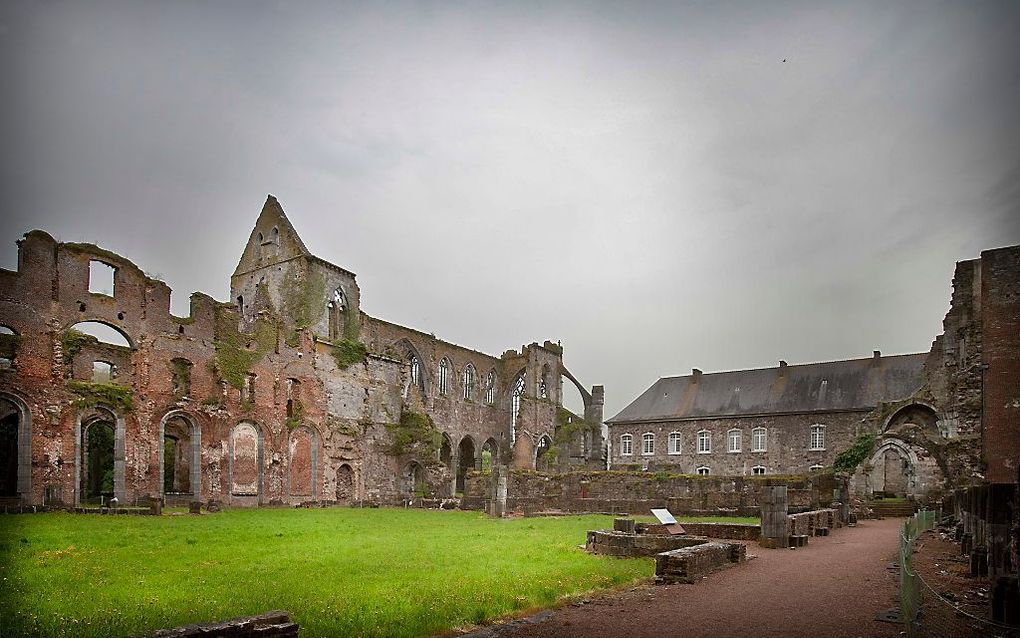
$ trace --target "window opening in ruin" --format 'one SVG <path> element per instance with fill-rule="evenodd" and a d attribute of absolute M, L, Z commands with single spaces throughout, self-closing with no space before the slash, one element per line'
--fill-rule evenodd
<path fill-rule="evenodd" d="M 710 468 L 706 466 L 701 466 L 696 469 L 697 476 L 698 475 L 706 476 L 710 474 Z"/>
<path fill-rule="evenodd" d="M 117 328 L 101 322 L 95 321 L 85 321 L 74 324 L 70 329 L 93 337 L 99 342 L 122 347 L 131 347 L 131 343 L 126 334 Z"/>
<path fill-rule="evenodd" d="M 114 425 L 106 421 L 94 421 L 82 426 L 82 442 L 81 503 L 99 504 L 107 501 L 114 496 Z"/>
<path fill-rule="evenodd" d="M 256 373 L 249 373 L 246 378 L 242 395 L 242 400 L 246 402 L 254 402 L 255 398 L 256 377 Z"/>
<path fill-rule="evenodd" d="M 355 489 L 354 472 L 350 465 L 346 464 L 342 464 L 336 471 L 336 500 L 339 505 L 350 505 L 355 499 Z"/>
<path fill-rule="evenodd" d="M 728 452 L 740 452 L 742 445 L 742 434 L 740 430 L 734 429 L 728 431 L 727 435 L 728 447 Z"/>
<path fill-rule="evenodd" d="M 344 337 L 344 329 L 345 313 L 347 305 L 345 295 L 342 286 L 338 286 L 334 291 L 330 300 L 327 305 L 328 313 L 328 332 L 330 340 L 336 340 Z"/>
<path fill-rule="evenodd" d="M 5 370 L 13 368 L 14 361 L 13 361 L 15 349 L 13 335 L 16 335 L 15 331 L 11 328 L 4 325 L 0 325 L 0 335 L 12 335 L 12 339 L 1 342 L 5 344 L 4 352 L 0 356 L 0 370 Z M 7 347 L 6 344 L 13 344 Z"/>
<path fill-rule="evenodd" d="M 652 433 L 646 433 L 642 435 L 642 455 L 654 455 L 654 445 L 655 435 Z"/>
<path fill-rule="evenodd" d="M 239 314 L 243 320 L 244 314 L 245 308 L 243 295 L 239 295 L 236 299 L 239 310 Z"/>
<path fill-rule="evenodd" d="M 14 335 L 15 334 L 14 330 L 9 327 L 5 325 L 0 325 L 0 334 Z"/>
<path fill-rule="evenodd" d="M 452 468 L 452 444 L 448 435 L 444 433 L 442 442 L 439 453 L 439 460 L 448 468 Z"/>
<path fill-rule="evenodd" d="M 461 441 L 458 447 L 458 452 L 459 460 L 456 477 L 456 491 L 459 493 L 464 493 L 466 473 L 475 469 L 476 459 L 476 452 L 473 440 L 466 435 Z"/>
<path fill-rule="evenodd" d="M 487 376 L 485 394 L 485 402 L 490 405 L 494 403 L 495 391 L 495 371 L 490 371 Z"/>
<path fill-rule="evenodd" d="M 711 435 L 709 431 L 705 430 L 702 430 L 697 433 L 698 451 L 699 454 L 704 454 L 711 453 Z"/>
<path fill-rule="evenodd" d="M 413 385 L 417 386 L 421 389 L 423 389 L 422 378 L 421 380 L 420 362 L 416 355 L 412 354 L 410 357 L 410 365 L 411 381 Z"/>
<path fill-rule="evenodd" d="M 825 450 L 825 425 L 813 425 L 810 429 L 810 444 L 809 449 L 814 450 Z"/>
<path fill-rule="evenodd" d="M 668 442 L 668 454 L 681 454 L 682 449 L 681 436 L 681 432 L 673 432 L 669 433 Z"/>
<path fill-rule="evenodd" d="M 98 360 L 93 362 L 92 377 L 92 383 L 107 383 L 113 380 L 114 374 L 114 367 L 112 363 L 105 361 Z"/>
<path fill-rule="evenodd" d="M 288 378 L 287 384 L 286 416 L 290 419 L 299 417 L 300 407 L 300 380 L 293 378 Z"/>
<path fill-rule="evenodd" d="M 474 388 L 476 382 L 475 379 L 476 375 L 474 366 L 469 363 L 465 368 L 463 372 L 462 384 L 463 386 L 463 398 L 466 400 L 472 400 Z"/>
<path fill-rule="evenodd" d="M 116 268 L 99 260 L 90 260 L 89 265 L 89 274 L 88 289 L 90 293 L 100 294 L 113 297 L 115 292 L 115 276 Z"/>
<path fill-rule="evenodd" d="M 767 443 L 767 439 L 766 428 L 759 427 L 752 430 L 752 452 L 762 452 L 766 451 Z"/>
<path fill-rule="evenodd" d="M 279 239 L 279 232 L 278 227 L 274 227 L 272 230 L 272 239 L 273 243 L 278 243 Z"/>
<path fill-rule="evenodd" d="M 8 357 L 4 356 L 0 356 L 0 370 L 7 370 L 13 368 L 13 361 Z"/>
<path fill-rule="evenodd" d="M 766 474 L 766 470 L 765 466 L 758 465 L 752 468 L 752 475 L 762 475 Z"/>
<path fill-rule="evenodd" d="M 632 435 L 628 434 L 623 434 L 621 437 L 621 456 L 632 456 Z"/>
<path fill-rule="evenodd" d="M 548 398 L 548 390 L 547 381 L 544 374 L 540 380 L 539 385 L 539 397 L 543 399 Z"/>
<path fill-rule="evenodd" d="M 552 446 L 551 439 L 547 436 L 542 436 L 538 443 L 536 451 L 536 460 L 535 469 L 539 471 L 546 471 L 550 469 L 550 464 L 553 460 L 549 452 Z"/>
<path fill-rule="evenodd" d="M 8 401 L 0 398 L 0 497 L 16 497 L 18 493 L 17 479 L 18 475 L 18 455 L 19 413 L 15 405 Z"/>
<path fill-rule="evenodd" d="M 484 472 L 490 472 L 498 460 L 498 446 L 495 440 L 490 437 L 483 445 L 481 456 L 481 470 Z"/>
<path fill-rule="evenodd" d="M 521 398 L 524 392 L 525 386 L 525 376 L 523 372 L 515 382 L 511 395 L 512 423 L 512 430 L 516 431 L 517 424 L 520 416 Z"/>
<path fill-rule="evenodd" d="M 173 395 L 183 397 L 190 396 L 191 390 L 191 380 L 192 364 L 189 360 L 182 358 L 175 358 L 171 360 L 172 389 Z"/>
<path fill-rule="evenodd" d="M 444 356 L 439 365 L 439 393 L 442 395 L 447 395 L 449 388 L 449 373 L 450 365 L 447 359 Z"/>

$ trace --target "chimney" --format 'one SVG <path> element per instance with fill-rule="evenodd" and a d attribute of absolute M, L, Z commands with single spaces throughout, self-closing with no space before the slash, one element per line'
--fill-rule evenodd
<path fill-rule="evenodd" d="M 874 350 L 873 353 L 873 363 L 877 365 L 880 362 L 881 358 L 881 351 L 879 350 Z"/>
<path fill-rule="evenodd" d="M 785 377 L 786 373 L 786 368 L 788 367 L 788 363 L 784 360 L 779 360 L 779 377 Z"/>
<path fill-rule="evenodd" d="M 702 372 L 700 369 L 694 368 L 693 367 L 692 372 L 693 382 L 697 383 L 700 379 Z"/>

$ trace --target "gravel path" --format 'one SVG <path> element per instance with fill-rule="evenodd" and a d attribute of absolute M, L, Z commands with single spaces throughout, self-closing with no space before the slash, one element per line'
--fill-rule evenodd
<path fill-rule="evenodd" d="M 886 569 L 896 558 L 901 519 L 863 520 L 857 527 L 834 530 L 830 536 L 811 538 L 808 546 L 800 549 L 767 550 L 750 543 L 748 553 L 758 556 L 746 564 L 718 572 L 697 584 L 645 587 L 544 613 L 526 623 L 488 628 L 472 635 L 520 638 L 621 636 L 631 638 L 674 636 L 724 638 L 731 636 L 743 638 L 762 636 L 845 638 L 900 635 L 901 625 L 875 621 L 876 614 L 896 606 L 896 574 Z"/>

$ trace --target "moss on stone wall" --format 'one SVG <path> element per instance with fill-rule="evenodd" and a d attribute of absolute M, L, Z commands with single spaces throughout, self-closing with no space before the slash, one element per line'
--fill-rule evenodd
<path fill-rule="evenodd" d="M 338 367 L 342 369 L 346 369 L 355 364 L 363 362 L 367 359 L 368 352 L 366 346 L 357 340 L 351 340 L 345 338 L 331 343 L 333 347 L 331 353 Z"/>
<path fill-rule="evenodd" d="M 61 340 L 62 346 L 63 358 L 65 363 L 70 363 L 74 357 L 85 345 L 99 343 L 98 339 L 91 335 L 86 334 L 72 328 L 67 330 L 63 335 Z"/>
<path fill-rule="evenodd" d="M 442 436 L 429 415 L 405 409 L 402 411 L 399 423 L 385 425 L 390 435 L 390 442 L 386 449 L 386 453 L 394 456 L 411 455 L 428 464 L 436 462 Z"/>
<path fill-rule="evenodd" d="M 66 386 L 68 390 L 78 396 L 73 402 L 74 406 L 80 409 L 96 407 L 98 405 L 105 405 L 124 412 L 132 411 L 133 407 L 133 394 L 130 388 L 110 382 L 99 383 L 77 380 L 68 380 Z"/>
<path fill-rule="evenodd" d="M 304 329 L 310 327 L 320 318 L 326 307 L 326 289 L 324 277 L 319 273 L 312 271 L 304 277 L 299 277 L 289 285 L 282 287 L 280 292 L 283 311 L 297 329 Z"/>
<path fill-rule="evenodd" d="M 855 441 L 845 450 L 836 455 L 833 465 L 834 471 L 841 472 L 854 472 L 859 465 L 870 456 L 874 449 L 876 440 L 874 432 L 866 432 L 859 435 Z"/>
<path fill-rule="evenodd" d="M 216 312 L 215 356 L 211 362 L 213 369 L 217 376 L 239 390 L 243 388 L 246 378 L 254 364 L 261 360 L 265 355 L 276 347 L 278 328 L 275 320 L 260 318 L 256 319 L 253 333 L 247 334 L 240 331 L 236 324 L 236 319 L 222 307 L 217 307 Z"/>

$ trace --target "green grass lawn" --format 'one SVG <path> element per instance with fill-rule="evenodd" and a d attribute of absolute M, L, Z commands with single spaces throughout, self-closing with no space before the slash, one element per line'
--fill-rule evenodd
<path fill-rule="evenodd" d="M 138 631 L 286 609 L 302 627 L 302 635 L 416 636 L 483 621 L 525 609 L 552 605 L 562 596 L 622 584 L 653 575 L 653 560 L 592 557 L 577 548 L 584 543 L 586 530 L 612 526 L 609 516 L 581 516 L 495 520 L 474 512 L 335 508 L 306 510 L 288 509 L 236 510 L 201 516 L 117 516 L 50 514 L 0 516 L 0 636 L 124 636 Z"/>

